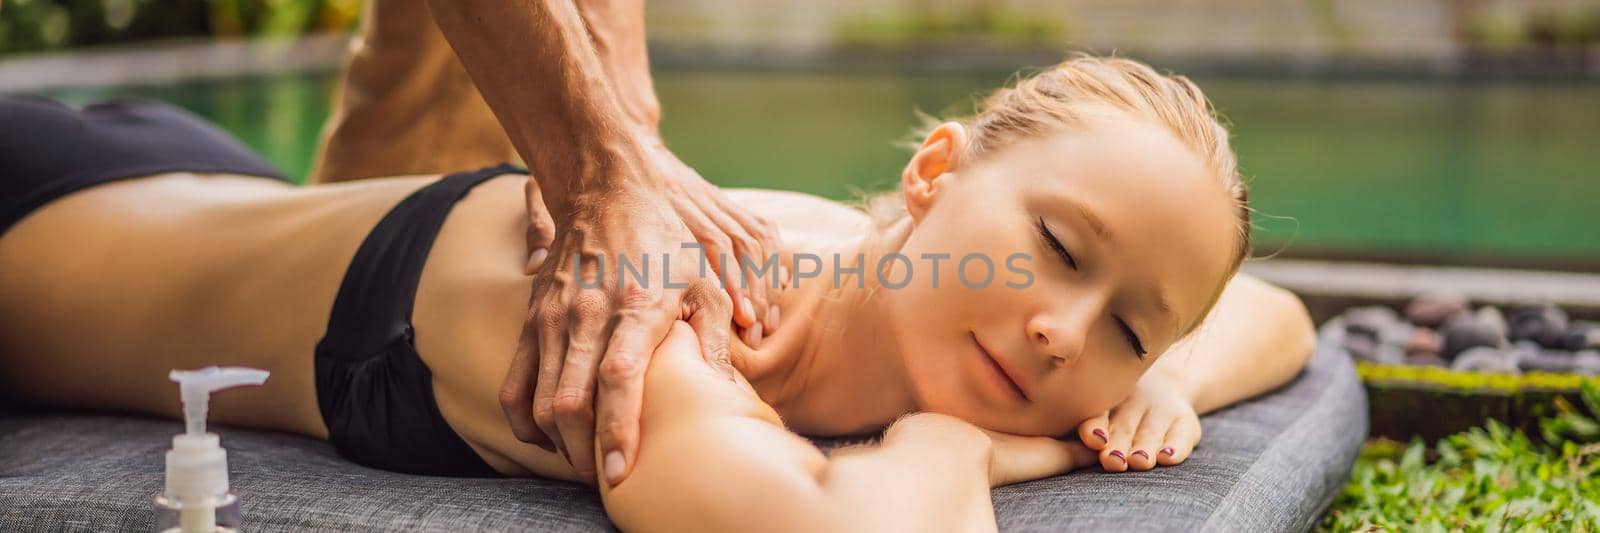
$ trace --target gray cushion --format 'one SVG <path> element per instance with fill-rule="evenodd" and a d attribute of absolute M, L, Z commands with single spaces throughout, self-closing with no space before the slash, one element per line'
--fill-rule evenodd
<path fill-rule="evenodd" d="M 1203 442 L 1185 464 L 1143 473 L 1115 474 L 1087 471 L 997 489 L 992 493 L 1001 530 L 1159 530 L 1272 531 L 1309 529 L 1341 487 L 1367 430 L 1365 395 L 1346 355 L 1322 349 L 1305 372 L 1281 390 L 1205 417 Z M 228 449 L 234 489 L 243 500 L 246 530 L 588 530 L 611 529 L 595 491 L 580 485 L 534 479 L 459 479 L 413 476 L 370 469 L 348 463 L 323 442 L 287 434 L 222 428 L 223 443 Z M 163 454 L 181 425 L 177 422 L 114 416 L 14 414 L 0 419 L 0 531 L 148 531 L 154 528 L 150 498 L 162 488 Z"/>

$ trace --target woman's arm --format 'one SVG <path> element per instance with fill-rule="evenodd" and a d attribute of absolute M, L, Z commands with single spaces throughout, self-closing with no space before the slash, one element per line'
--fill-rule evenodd
<path fill-rule="evenodd" d="M 1315 330 L 1306 307 L 1293 293 L 1241 272 L 1227 285 L 1218 303 L 1201 327 L 1184 340 L 1176 344 L 1152 366 L 1150 373 L 1156 379 L 1169 379 L 1180 388 L 1197 413 L 1203 414 L 1270 390 L 1288 381 L 1306 365 L 1315 348 Z"/>
<path fill-rule="evenodd" d="M 623 530 L 748 530 L 759 523 L 764 528 L 803 530 L 994 530 L 990 486 L 1059 473 L 1093 460 L 1092 454 L 1077 445 L 1041 438 L 1024 439 L 990 434 L 955 418 L 927 413 L 905 416 L 889 428 L 880 445 L 843 448 L 826 456 L 808 441 L 783 429 L 780 419 L 741 377 L 732 382 L 714 372 L 699 357 L 692 332 L 681 323 L 675 326 L 653 358 L 647 374 L 640 451 L 633 473 L 619 485 L 600 483 L 608 515 Z"/>

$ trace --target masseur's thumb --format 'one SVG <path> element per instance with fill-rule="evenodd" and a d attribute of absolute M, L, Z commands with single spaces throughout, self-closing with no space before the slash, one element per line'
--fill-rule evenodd
<path fill-rule="evenodd" d="M 526 238 L 529 257 L 524 274 L 532 275 L 538 271 L 549 254 L 549 250 L 554 243 L 556 230 L 555 224 L 543 200 L 537 181 L 530 177 L 525 184 L 525 193 L 529 222 Z"/>
<path fill-rule="evenodd" d="M 739 372 L 732 363 L 730 346 L 732 313 L 730 300 L 726 293 L 715 286 L 703 281 L 694 282 L 685 298 L 685 320 L 699 338 L 701 352 L 705 360 L 712 368 L 731 380 Z"/>

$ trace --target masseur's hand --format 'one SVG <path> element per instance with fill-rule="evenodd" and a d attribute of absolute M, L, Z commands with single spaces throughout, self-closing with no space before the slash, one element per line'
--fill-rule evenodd
<path fill-rule="evenodd" d="M 784 284 L 780 282 L 787 270 L 776 261 L 780 240 L 776 224 L 733 203 L 725 193 L 679 159 L 657 138 L 646 135 L 647 154 L 666 175 L 665 185 L 671 192 L 667 198 L 697 241 L 703 246 L 708 266 L 727 282 L 725 287 L 734 305 L 733 319 L 741 331 L 746 344 L 755 347 L 779 325 L 778 303 Z"/>
<path fill-rule="evenodd" d="M 780 263 L 773 267 L 765 262 L 777 253 L 781 242 L 777 225 L 761 215 L 752 213 L 733 203 L 725 193 L 675 156 L 658 139 L 647 142 L 649 156 L 667 175 L 662 184 L 671 192 L 666 196 L 705 253 L 707 267 L 723 279 L 732 281 L 724 285 L 734 305 L 732 317 L 747 345 L 756 347 L 779 326 L 781 316 L 777 308 L 789 269 Z M 544 205 L 536 180 L 529 180 L 527 194 L 531 223 L 528 230 L 529 274 L 533 274 L 546 258 L 555 238 L 555 225 Z M 740 257 L 750 258 L 749 264 L 738 261 Z"/>
<path fill-rule="evenodd" d="M 1158 465 L 1169 466 L 1181 463 L 1188 457 L 1201 437 L 1201 424 L 1192 403 L 1180 386 L 1180 378 L 1153 370 L 1142 378 L 1131 396 L 1109 412 L 1083 422 L 1078 429 L 1080 440 L 1090 448 L 1099 452 L 1099 462 L 1106 472 L 1147 471 Z"/>
<path fill-rule="evenodd" d="M 596 445 L 609 481 L 620 482 L 635 459 L 646 360 L 677 319 L 687 320 L 700 336 L 703 355 L 728 372 L 730 321 L 754 327 L 758 320 L 773 322 L 766 307 L 776 302 L 763 290 L 734 287 L 735 300 L 712 276 L 700 276 L 700 250 L 680 248 L 681 243 L 707 243 L 706 250 L 764 256 L 762 244 L 776 240 L 770 226 L 741 213 L 668 154 L 658 141 L 659 106 L 650 79 L 643 1 L 589 1 L 427 0 L 428 11 L 512 144 L 544 190 L 526 195 L 530 212 L 544 211 L 547 199 L 557 234 L 534 278 L 531 307 L 499 397 L 515 436 L 524 441 L 559 445 L 578 474 L 594 477 Z M 656 260 L 643 282 L 619 286 L 619 256 L 642 268 L 647 258 Z M 674 257 L 671 275 L 663 274 L 662 255 Z"/>
<path fill-rule="evenodd" d="M 656 187 L 625 187 L 599 195 L 599 200 L 580 201 L 558 225 L 545 210 L 538 185 L 529 179 L 527 198 L 531 219 L 529 272 L 536 275 L 528 322 L 501 391 L 501 403 L 519 440 L 559 448 L 580 475 L 594 481 L 594 456 L 600 454 L 612 484 L 624 479 L 636 456 L 644 371 L 650 355 L 675 320 L 686 320 L 697 330 L 708 362 L 730 373 L 728 338 L 730 321 L 744 323 L 747 342 L 755 346 L 765 330 L 777 327 L 778 315 L 764 311 L 776 305 L 777 292 L 770 289 L 779 272 L 770 269 L 761 280 L 749 279 L 742 288 L 736 276 L 725 287 L 715 276 L 716 261 L 682 244 L 698 242 L 710 253 L 733 253 L 760 257 L 776 248 L 776 234 L 765 220 L 749 215 L 728 202 L 724 195 L 658 145 L 643 161 Z M 626 256 L 636 269 L 647 261 L 652 264 L 641 286 L 631 271 L 619 289 L 618 256 Z M 671 257 L 670 279 L 662 257 Z M 600 451 L 592 445 L 598 435 Z M 737 232 L 729 235 L 723 225 Z"/>

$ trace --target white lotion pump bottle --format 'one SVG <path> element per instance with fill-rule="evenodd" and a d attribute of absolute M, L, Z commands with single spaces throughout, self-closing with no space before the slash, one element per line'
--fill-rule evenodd
<path fill-rule="evenodd" d="M 189 371 L 173 370 L 168 377 L 180 385 L 186 431 L 173 438 L 173 448 L 166 453 L 165 490 L 154 499 L 157 510 L 156 530 L 162 532 L 205 533 L 238 531 L 241 519 L 239 500 L 229 489 L 226 453 L 220 445 L 219 435 L 204 431 L 211 392 L 243 385 L 262 385 L 270 373 L 264 370 L 240 367 L 213 367 Z"/>

